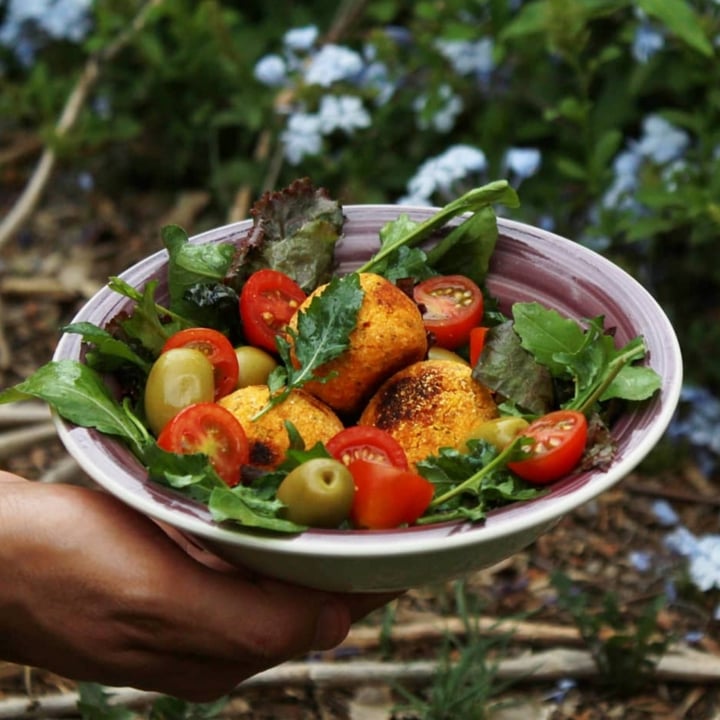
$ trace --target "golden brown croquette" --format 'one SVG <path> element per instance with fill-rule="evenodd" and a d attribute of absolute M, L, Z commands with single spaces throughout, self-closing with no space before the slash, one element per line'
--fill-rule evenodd
<path fill-rule="evenodd" d="M 304 385 L 304 389 L 325 402 L 343 417 L 351 417 L 358 414 L 371 395 L 385 379 L 400 369 L 425 357 L 427 350 L 427 335 L 420 311 L 415 302 L 390 281 L 376 274 L 362 272 L 359 276 L 364 295 L 358 315 L 356 326 L 350 336 L 350 347 L 341 356 L 323 366 L 318 375 L 322 377 L 334 371 L 337 375 L 326 382 L 312 381 Z M 304 301 L 297 312 L 302 312 L 326 286 L 321 286 Z M 290 325 L 296 327 L 297 313 Z"/>
<path fill-rule="evenodd" d="M 490 391 L 472 378 L 472 369 L 465 364 L 449 360 L 425 360 L 414 364 L 396 373 L 385 382 L 372 398 L 360 417 L 359 424 L 375 426 L 390 433 L 404 449 L 410 466 L 445 447 L 459 448 L 471 430 L 481 422 L 498 416 L 497 407 Z"/>
<path fill-rule="evenodd" d="M 269 388 L 263 385 L 242 388 L 218 400 L 219 404 L 231 411 L 244 428 L 250 444 L 250 464 L 263 469 L 273 469 L 284 459 L 291 442 L 284 421 L 290 421 L 296 428 L 308 449 L 318 442 L 325 442 L 342 429 L 343 425 L 332 409 L 311 395 L 300 390 L 293 390 L 286 400 L 271 408 L 257 419 L 253 419 L 267 404 L 269 397 Z"/>

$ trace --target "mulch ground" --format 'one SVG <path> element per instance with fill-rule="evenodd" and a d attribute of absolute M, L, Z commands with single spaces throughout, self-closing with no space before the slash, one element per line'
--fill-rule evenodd
<path fill-rule="evenodd" d="M 465 596 L 484 618 L 515 619 L 557 628 L 557 639 L 525 638 L 509 642 L 503 653 L 511 658 L 531 650 L 561 648 L 567 643 L 561 631 L 577 627 L 557 601 L 551 578 L 558 571 L 573 579 L 592 599 L 591 613 L 599 613 L 603 594 L 611 591 L 630 625 L 658 595 L 672 591 L 657 617 L 659 636 L 687 643 L 716 661 L 720 655 L 720 623 L 712 617 L 720 599 L 717 591 L 701 594 L 687 581 L 684 560 L 673 555 L 663 543 L 668 531 L 652 509 L 658 499 L 669 501 L 683 524 L 697 535 L 720 532 L 718 477 L 707 477 L 675 448 L 662 449 L 639 471 L 608 492 L 565 518 L 531 547 L 498 566 L 465 578 Z M 117 200 L 53 191 L 18 239 L 0 250 L 0 318 L 6 363 L 0 370 L 1 388 L 19 381 L 52 356 L 59 329 L 103 280 L 160 247 L 157 230 L 168 221 L 178 221 L 192 232 L 204 229 L 209 219 L 199 220 L 202 202 L 180 198 L 174 207 L 167 198 L 127 197 Z M 702 682 L 690 676 L 681 680 L 652 682 L 628 698 L 619 697 L 613 687 L 605 687 L 597 677 L 579 679 L 561 692 L 557 680 L 525 680 L 513 684 L 502 696 L 513 701 L 497 717 L 591 720 L 602 718 L 664 718 L 668 720 L 720 718 L 719 682 Z M 278 686 L 251 686 L 237 691 L 222 715 L 245 719 L 369 719 L 414 717 L 391 711 L 398 698 L 389 685 L 348 680 L 347 687 L 303 682 Z M 308 661 L 350 666 L 356 660 L 408 661 L 437 659 L 443 636 L 428 631 L 403 640 L 399 631 L 405 626 L 428 626 L 458 615 L 454 582 L 443 586 L 414 589 L 395 604 L 393 623 L 384 643 L 359 647 L 348 644 L 335 653 Z M 74 683 L 41 670 L 0 664 L 0 719 L 4 702 L 16 698 L 41 698 L 75 692 Z M 57 438 L 50 438 L 0 459 L 3 467 L 37 480 L 67 457 Z M 629 551 L 644 551 L 652 562 L 641 571 L 630 561 Z M 387 615 L 379 611 L 365 621 L 367 628 L 384 626 Z"/>

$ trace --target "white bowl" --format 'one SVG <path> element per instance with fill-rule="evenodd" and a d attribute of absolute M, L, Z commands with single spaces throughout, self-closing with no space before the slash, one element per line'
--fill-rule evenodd
<path fill-rule="evenodd" d="M 536 301 L 576 320 L 604 315 L 607 327 L 614 327 L 619 345 L 641 334 L 648 348 L 646 363 L 662 377 L 662 390 L 651 399 L 623 415 L 611 429 L 619 451 L 609 470 L 578 473 L 552 485 L 546 496 L 493 511 L 482 525 L 459 522 L 386 531 L 336 531 L 314 530 L 290 536 L 233 529 L 214 523 L 206 507 L 148 479 L 144 468 L 123 445 L 97 432 L 57 420 L 59 434 L 68 451 L 98 484 L 137 510 L 192 535 L 202 545 L 234 564 L 291 582 L 326 590 L 356 592 L 398 590 L 439 582 L 490 566 L 528 546 L 562 517 L 620 481 L 650 452 L 666 430 L 678 402 L 682 378 L 682 359 L 674 330 L 657 302 L 630 275 L 601 256 L 573 242 L 543 230 L 499 218 L 500 237 L 491 264 L 487 286 L 506 312 L 513 301 Z M 432 209 L 386 205 L 345 206 L 345 237 L 336 250 L 342 272 L 352 270 L 377 249 L 379 228 L 403 212 L 420 221 L 433 213 Z M 128 300 L 104 287 L 80 311 L 74 321 L 87 321 L 101 326 L 130 304 Z M 165 276 L 167 255 L 163 249 L 135 265 L 120 276 L 131 285 L 141 288 L 149 279 L 159 278 L 158 300 L 166 298 Z M 191 239 L 196 243 L 231 241 L 246 233 L 250 220 L 211 230 Z M 83 359 L 83 348 L 78 335 L 62 336 L 54 357 Z"/>

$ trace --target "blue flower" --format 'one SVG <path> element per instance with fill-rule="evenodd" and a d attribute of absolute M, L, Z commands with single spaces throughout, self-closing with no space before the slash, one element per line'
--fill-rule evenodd
<path fill-rule="evenodd" d="M 390 78 L 390 75 L 386 64 L 378 61 L 371 61 L 365 68 L 363 72 L 361 82 L 362 86 L 371 90 L 376 93 L 374 101 L 377 106 L 383 106 L 392 99 L 397 87 L 397 83 Z"/>
<path fill-rule="evenodd" d="M 299 112 L 290 116 L 286 128 L 281 135 L 281 139 L 284 144 L 284 154 L 289 163 L 293 165 L 298 165 L 305 156 L 318 155 L 322 147 L 322 137 L 319 117 L 314 114 Z"/>
<path fill-rule="evenodd" d="M 313 84 L 328 87 L 338 81 L 356 78 L 362 72 L 364 64 L 362 57 L 356 52 L 348 48 L 333 44 L 326 44 L 311 58 L 305 73 L 305 81 L 309 84 Z"/>
<path fill-rule="evenodd" d="M 438 191 L 450 191 L 454 183 L 473 173 L 483 173 L 487 167 L 487 160 L 483 151 L 470 145 L 459 144 L 450 147 L 443 153 L 424 162 L 408 183 L 408 195 L 401 199 L 402 203 L 418 205 L 429 205 L 433 194 Z"/>
<path fill-rule="evenodd" d="M 292 51 L 308 51 L 313 47 L 317 39 L 319 32 L 317 27 L 313 25 L 309 25 L 304 27 L 291 29 L 286 32 L 283 37 L 283 43 L 286 48 Z"/>
<path fill-rule="evenodd" d="M 720 535 L 714 534 L 705 535 L 698 538 L 686 528 L 680 526 L 665 538 L 666 545 L 672 550 L 686 557 L 689 562 L 689 570 L 690 578 L 697 588 L 704 592 L 714 588 L 720 589 Z"/>
<path fill-rule="evenodd" d="M 284 85 L 287 80 L 287 66 L 285 60 L 277 54 L 271 54 L 263 57 L 256 64 L 254 70 L 254 76 L 260 82 L 271 87 L 279 87 Z"/>
<path fill-rule="evenodd" d="M 509 148 L 505 154 L 504 162 L 509 171 L 514 174 L 516 182 L 521 181 L 533 175 L 538 171 L 541 161 L 541 154 L 539 150 L 535 148 Z"/>
<path fill-rule="evenodd" d="M 646 117 L 643 123 L 643 135 L 637 145 L 637 151 L 643 156 L 659 164 L 665 164 L 680 157 L 688 147 L 690 140 L 686 132 L 674 126 L 659 115 L 651 115 Z"/>
<path fill-rule="evenodd" d="M 438 89 L 438 94 L 441 104 L 438 110 L 429 118 L 424 117 L 424 112 L 429 102 L 428 95 L 422 95 L 415 99 L 413 106 L 418 115 L 417 123 L 419 128 L 423 130 L 432 128 L 441 133 L 446 133 L 453 129 L 456 117 L 463 110 L 463 100 L 455 94 L 449 85 L 443 84 Z"/>
<path fill-rule="evenodd" d="M 633 567 L 640 572 L 647 572 L 653 566 L 653 559 L 651 554 L 647 552 L 633 551 L 629 553 L 628 558 Z"/>
<path fill-rule="evenodd" d="M 90 26 L 89 11 L 92 0 L 10 0 L 4 24 L 0 29 L 0 42 L 21 53 L 21 60 L 32 62 L 36 46 L 23 36 L 23 24 L 34 23 L 49 36 L 56 39 L 68 39 L 77 42 L 86 36 Z"/>
<path fill-rule="evenodd" d="M 492 38 L 482 38 L 474 42 L 458 40 L 437 40 L 436 45 L 439 52 L 448 60 L 455 71 L 461 75 L 476 75 L 482 77 L 488 77 L 495 68 L 494 45 Z"/>
<path fill-rule="evenodd" d="M 669 439 L 677 441 L 683 440 L 691 444 L 695 451 L 697 460 L 701 468 L 708 474 L 713 471 L 720 457 L 720 400 L 705 388 L 689 385 L 684 385 L 681 391 L 679 407 L 669 426 L 667 433 Z"/>
<path fill-rule="evenodd" d="M 657 500 L 652 503 L 652 509 L 653 513 L 660 524 L 666 527 L 670 527 L 676 525 L 679 521 L 679 517 L 669 503 L 664 500 Z"/>
<path fill-rule="evenodd" d="M 603 196 L 602 203 L 604 207 L 627 209 L 632 208 L 634 203 L 632 195 L 637 188 L 639 181 L 639 171 L 642 164 L 642 157 L 636 150 L 634 146 L 617 155 L 613 163 L 614 175 L 613 183 Z"/>
<path fill-rule="evenodd" d="M 632 49 L 632 53 L 635 59 L 642 63 L 646 63 L 653 55 L 664 47 L 665 42 L 665 38 L 662 32 L 647 23 L 642 23 L 636 30 L 633 40 Z"/>
<path fill-rule="evenodd" d="M 347 95 L 339 96 L 327 95 L 322 98 L 318 114 L 320 131 L 324 134 L 328 134 L 336 130 L 342 130 L 348 134 L 352 134 L 355 129 L 369 127 L 371 122 L 370 116 L 364 107 L 360 98 Z"/>

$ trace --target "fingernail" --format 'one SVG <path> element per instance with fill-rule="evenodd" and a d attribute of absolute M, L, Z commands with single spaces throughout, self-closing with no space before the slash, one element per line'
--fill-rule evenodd
<path fill-rule="evenodd" d="M 335 602 L 327 602 L 322 606 L 318 615 L 312 649 L 317 650 L 328 650 L 340 644 L 348 634 L 351 622 L 349 610 L 343 604 Z"/>

